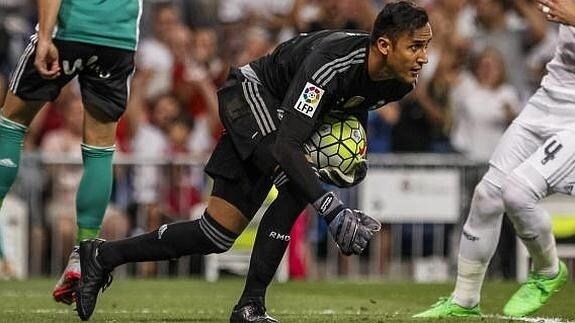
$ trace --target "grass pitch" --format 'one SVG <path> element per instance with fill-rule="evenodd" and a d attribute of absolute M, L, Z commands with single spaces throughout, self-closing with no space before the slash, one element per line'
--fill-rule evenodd
<path fill-rule="evenodd" d="M 426 322 L 426 320 L 409 318 L 412 314 L 425 309 L 440 296 L 448 295 L 452 289 L 452 284 L 423 285 L 410 283 L 360 282 L 339 281 L 335 282 L 292 282 L 284 284 L 274 283 L 268 293 L 268 312 L 284 323 L 295 322 Z M 229 314 L 243 287 L 243 279 L 226 279 L 213 283 L 192 279 L 139 280 L 117 279 L 105 293 L 100 296 L 98 306 L 90 322 L 227 322 Z M 51 290 L 56 279 L 35 279 L 26 281 L 0 281 L 0 322 L 79 322 L 73 307 L 55 303 L 51 298 Z M 518 286 L 514 283 L 502 283 L 490 282 L 484 287 L 482 309 L 486 317 L 479 319 L 467 319 L 437 320 L 433 322 L 516 322 L 498 315 L 505 302 Z M 571 282 L 545 306 L 537 315 L 540 319 L 525 319 L 517 322 L 575 322 L 575 287 Z"/>

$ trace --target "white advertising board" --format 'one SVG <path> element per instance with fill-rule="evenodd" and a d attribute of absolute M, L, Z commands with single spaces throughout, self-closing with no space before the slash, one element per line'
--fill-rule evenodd
<path fill-rule="evenodd" d="M 361 210 L 385 223 L 452 223 L 457 222 L 460 216 L 460 175 L 458 171 L 453 169 L 380 169 L 374 168 L 369 170 L 368 175 L 360 187 L 359 204 Z"/>

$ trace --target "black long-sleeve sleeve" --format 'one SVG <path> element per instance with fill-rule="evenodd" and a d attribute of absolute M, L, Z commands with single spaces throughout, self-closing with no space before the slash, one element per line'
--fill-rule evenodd
<path fill-rule="evenodd" d="M 277 161 L 295 187 L 300 191 L 308 202 L 312 203 L 327 192 L 322 187 L 318 177 L 306 158 L 303 149 L 303 144 L 311 135 L 321 116 L 333 101 L 334 83 L 318 86 L 318 78 L 322 77 L 322 68 L 331 61 L 330 57 L 319 53 L 310 54 L 302 64 L 292 81 L 282 103 L 285 113 L 280 126 L 274 152 Z M 329 73 L 328 69 L 324 74 Z"/>

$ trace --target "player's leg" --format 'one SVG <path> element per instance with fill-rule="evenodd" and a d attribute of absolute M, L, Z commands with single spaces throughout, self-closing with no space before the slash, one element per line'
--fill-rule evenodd
<path fill-rule="evenodd" d="M 245 322 L 278 322 L 266 313 L 265 302 L 266 291 L 272 280 L 280 264 L 290 239 L 290 231 L 298 216 L 303 210 L 307 203 L 295 194 L 288 190 L 287 183 L 278 187 L 279 194 L 263 215 L 259 225 L 251 257 L 250 264 L 243 293 L 232 311 L 230 322 L 238 323 Z M 286 178 L 283 172 L 276 176 L 276 186 Z"/>
<path fill-rule="evenodd" d="M 270 179 L 257 173 L 248 173 L 241 161 L 236 154 L 228 136 L 223 136 L 215 150 L 206 168 L 215 171 L 210 173 L 214 178 L 214 187 L 206 209 L 202 217 L 198 220 L 178 222 L 161 226 L 158 230 L 131 238 L 116 241 L 88 240 L 81 243 L 80 248 L 83 274 L 78 297 L 78 313 L 83 320 L 92 315 L 99 289 L 105 286 L 110 272 L 117 266 L 130 262 L 167 260 L 190 254 L 201 254 L 222 253 L 229 249 L 251 219 L 265 198 L 272 184 Z"/>
<path fill-rule="evenodd" d="M 75 292 L 81 276 L 80 258 L 78 245 L 81 240 L 98 237 L 105 212 L 111 196 L 113 175 L 112 160 L 114 151 L 115 133 L 117 122 L 99 114 L 98 109 L 85 103 L 85 111 L 83 121 L 83 143 L 81 147 L 83 166 L 83 171 L 76 197 L 76 217 L 77 229 L 76 244 L 69 255 L 68 262 L 60 278 L 56 283 L 52 293 L 55 300 L 67 304 L 73 303 L 75 298 Z"/>
<path fill-rule="evenodd" d="M 83 167 L 83 172 L 76 195 L 77 230 L 77 242 L 87 239 L 98 237 L 105 212 L 110 200 L 113 181 L 113 167 L 112 162 L 115 149 L 115 137 L 117 122 L 100 111 L 98 107 L 93 106 L 86 102 L 83 123 L 83 142 L 81 147 Z"/>
<path fill-rule="evenodd" d="M 501 189 L 508 174 L 532 153 L 540 145 L 540 140 L 530 131 L 515 123 L 509 127 L 500 141 L 490 161 L 490 168 L 475 188 L 468 217 L 464 225 L 460 240 L 456 286 L 451 297 L 444 298 L 430 309 L 416 315 L 416 317 L 425 317 L 474 316 L 480 315 L 479 305 L 481 289 L 487 268 L 498 244 L 504 210 L 504 205 Z"/>
<path fill-rule="evenodd" d="M 162 226 L 158 230 L 136 237 L 115 241 L 110 241 L 102 244 L 99 256 L 103 266 L 108 269 L 112 269 L 123 263 L 172 259 L 183 255 L 220 253 L 229 249 L 237 237 L 244 229 L 264 200 L 272 185 L 271 179 L 260 174 L 238 156 L 229 135 L 224 135 L 218 143 L 206 167 L 206 172 L 214 178 L 214 185 L 204 214 L 199 220 L 178 222 Z"/>
<path fill-rule="evenodd" d="M 19 59 L 18 63 L 12 74 L 8 85 L 9 89 L 0 111 L 0 205 L 15 180 L 18 170 L 22 146 L 27 128 L 35 116 L 47 101 L 55 99 L 59 92 L 60 86 L 60 80 L 48 81 L 41 79 L 34 66 L 35 48 L 38 37 L 32 36 L 28 45 Z"/>
<path fill-rule="evenodd" d="M 94 238 L 98 236 L 106 209 L 111 196 L 113 177 L 112 165 L 117 121 L 124 112 L 127 102 L 129 90 L 129 81 L 133 71 L 133 52 L 129 51 L 109 48 L 99 50 L 92 45 L 54 40 L 65 60 L 73 63 L 72 68 L 78 70 L 80 87 L 84 106 L 82 155 L 83 171 L 79 186 L 76 195 L 76 203 L 77 243 L 83 239 Z M 67 266 L 53 289 L 53 295 L 56 300 L 69 304 L 74 300 L 74 293 L 80 278 L 80 269 L 78 245 L 74 245 Z M 78 58 L 66 58 L 71 53 L 78 53 Z"/>
<path fill-rule="evenodd" d="M 82 151 L 83 173 L 76 196 L 77 225 L 78 229 L 77 241 L 98 237 L 104 215 L 111 196 L 113 177 L 112 161 L 115 150 L 115 142 L 117 122 L 124 112 L 127 105 L 131 77 L 134 71 L 134 51 L 97 46 L 87 45 L 82 46 L 92 50 L 83 57 L 83 66 L 79 76 L 79 81 L 85 110 L 83 124 L 83 136 Z M 71 45 L 62 41 L 61 47 L 67 49 Z"/>
<path fill-rule="evenodd" d="M 109 241 L 99 244 L 98 261 L 106 270 L 110 271 L 121 264 L 146 261 L 158 261 L 178 258 L 185 255 L 200 254 L 204 255 L 224 252 L 228 250 L 249 222 L 248 218 L 236 207 L 231 203 L 216 195 L 212 195 L 208 201 L 208 205 L 201 218 L 197 220 L 177 222 L 163 225 L 159 228 L 151 232 L 130 238 L 113 241 Z M 227 183 L 216 178 L 214 192 L 228 191 Z"/>
<path fill-rule="evenodd" d="M 23 143 L 28 126 L 37 113 L 45 103 L 45 101 L 25 101 L 17 97 L 14 93 L 9 91 L 0 114 L 0 208 L 3 200 L 9 191 L 16 178 L 18 171 Z"/>
<path fill-rule="evenodd" d="M 34 35 L 19 61 L 11 77 L 9 85 L 9 91 L 2 110 L 0 124 L 0 204 L 15 179 L 18 168 L 23 139 L 28 126 L 44 104 L 57 98 L 63 86 L 76 76 L 76 72 L 63 73 L 55 80 L 45 80 L 39 75 L 34 66 L 36 36 Z M 82 51 L 62 51 L 58 43 L 60 60 L 76 60 L 77 55 L 82 55 Z M 59 293 L 54 294 L 55 300 L 70 304 L 72 300 L 71 295 L 61 297 Z M 76 276 L 80 276 L 78 271 Z"/>
<path fill-rule="evenodd" d="M 558 258 L 550 215 L 537 203 L 545 196 L 556 191 L 562 192 L 575 168 L 575 135 L 570 131 L 563 131 L 550 138 L 525 162 L 513 171 L 503 188 L 503 197 L 508 215 L 514 226 L 516 232 L 528 250 L 532 258 L 533 267 L 529 278 L 504 307 L 504 314 L 512 316 L 524 316 L 532 314 L 540 308 L 567 280 L 567 268 Z"/>

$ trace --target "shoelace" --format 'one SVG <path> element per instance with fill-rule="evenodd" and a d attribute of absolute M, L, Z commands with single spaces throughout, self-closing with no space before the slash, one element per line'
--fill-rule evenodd
<path fill-rule="evenodd" d="M 444 297 L 439 297 L 438 301 L 432 305 L 430 306 L 433 308 L 439 307 L 440 306 L 446 302 L 449 301 L 450 297 L 448 297 L 442 296 Z"/>
<path fill-rule="evenodd" d="M 540 282 L 540 278 L 538 275 L 534 274 L 531 274 L 529 278 L 525 285 L 531 285 L 538 289 L 544 294 L 549 294 L 549 290 L 547 288 L 544 284 Z"/>
<path fill-rule="evenodd" d="M 113 275 L 109 273 L 108 273 L 105 278 L 106 282 L 102 285 L 101 291 L 102 289 L 102 293 L 110 286 L 113 281 Z"/>
<path fill-rule="evenodd" d="M 254 303 L 252 303 L 250 307 L 249 305 L 249 310 L 252 314 L 259 315 L 265 315 L 266 311 L 266 310 L 265 306 Z"/>

